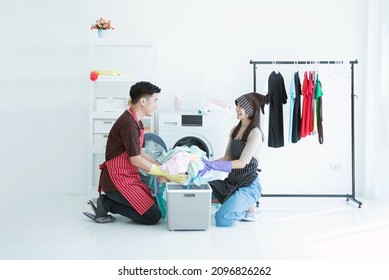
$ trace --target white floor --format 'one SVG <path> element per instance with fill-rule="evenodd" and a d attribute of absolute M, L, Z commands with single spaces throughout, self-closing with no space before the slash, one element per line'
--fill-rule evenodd
<path fill-rule="evenodd" d="M 389 207 L 388 203 L 359 198 L 364 204 L 359 209 L 355 203 L 339 198 L 262 198 L 260 206 L 257 210 L 259 218 L 256 222 L 239 222 L 234 228 L 217 228 L 214 223 L 214 207 L 212 212 L 212 223 L 209 231 L 168 231 L 165 219 L 155 226 L 145 226 L 136 224 L 120 216 L 111 224 L 97 224 L 85 217 L 81 212 L 86 211 L 90 212 L 90 207 L 86 203 L 89 197 L 80 195 L 37 194 L 21 196 L 16 202 L 12 197 L 3 197 L 0 237 L 0 260 L 88 260 L 110 259 L 115 260 L 132 259 L 143 260 L 238 259 L 256 260 L 260 259 L 277 260 L 355 260 L 370 259 L 389 260 Z"/>

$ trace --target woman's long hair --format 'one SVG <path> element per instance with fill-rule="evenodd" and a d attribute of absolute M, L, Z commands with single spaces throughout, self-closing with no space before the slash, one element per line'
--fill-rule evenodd
<path fill-rule="evenodd" d="M 247 140 L 248 136 L 252 129 L 257 128 L 255 127 L 259 128 L 260 131 L 262 135 L 262 141 L 264 141 L 264 136 L 262 131 L 260 127 L 260 109 L 259 107 L 256 111 L 255 109 L 254 115 L 250 118 L 249 119 L 251 120 L 250 123 L 245 130 L 242 136 L 242 141 L 247 142 Z M 241 128 L 242 124 L 242 121 L 239 121 L 238 125 L 236 127 L 233 131 L 231 136 L 233 140 Z"/>

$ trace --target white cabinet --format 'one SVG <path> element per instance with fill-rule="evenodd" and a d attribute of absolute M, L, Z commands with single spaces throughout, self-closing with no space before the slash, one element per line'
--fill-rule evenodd
<path fill-rule="evenodd" d="M 90 102 L 89 125 L 89 167 L 90 172 L 89 176 L 90 196 L 97 196 L 97 191 L 100 171 L 99 164 L 103 163 L 105 159 L 105 148 L 109 132 L 115 121 L 128 107 L 129 91 L 131 86 L 137 82 L 142 81 L 148 81 L 155 84 L 156 74 L 155 44 L 151 41 L 147 42 L 139 42 L 115 39 L 95 38 L 90 45 L 90 72 L 95 70 L 100 73 L 96 81 L 90 81 Z M 155 132 L 154 123 L 154 117 L 142 119 L 145 128 L 145 132 Z"/>

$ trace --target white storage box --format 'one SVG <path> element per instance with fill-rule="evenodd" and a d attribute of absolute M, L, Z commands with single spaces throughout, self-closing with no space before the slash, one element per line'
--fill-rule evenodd
<path fill-rule="evenodd" d="M 186 186 L 176 183 L 166 183 L 167 203 L 167 221 L 169 230 L 206 230 L 210 227 L 211 209 L 211 188 L 208 183 L 199 186 L 192 184 Z"/>
<path fill-rule="evenodd" d="M 112 112 L 121 111 L 125 110 L 128 106 L 127 104 L 127 100 L 123 98 L 96 98 L 96 111 L 99 112 Z"/>
<path fill-rule="evenodd" d="M 97 134 L 93 134 L 93 146 L 98 147 L 105 147 L 107 143 L 109 133 L 108 135 L 108 133 L 102 134 L 103 133 L 99 133 Z"/>
<path fill-rule="evenodd" d="M 94 133 L 109 133 L 112 127 L 116 120 L 114 119 L 94 119 L 93 122 L 94 129 L 93 130 Z"/>

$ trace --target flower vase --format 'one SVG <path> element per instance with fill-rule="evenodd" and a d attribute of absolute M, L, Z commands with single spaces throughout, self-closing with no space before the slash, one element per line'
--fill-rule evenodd
<path fill-rule="evenodd" d="M 106 34 L 105 35 L 106 31 L 107 30 L 102 30 L 98 29 L 97 32 L 98 30 L 98 37 L 100 38 L 104 38 Z"/>

